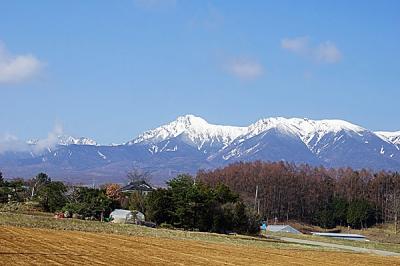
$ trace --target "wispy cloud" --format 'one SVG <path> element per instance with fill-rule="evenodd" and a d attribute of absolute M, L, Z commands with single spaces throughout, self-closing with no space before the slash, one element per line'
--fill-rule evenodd
<path fill-rule="evenodd" d="M 53 148 L 58 142 L 58 136 L 61 136 L 63 133 L 63 128 L 61 124 L 57 123 L 54 127 L 54 129 L 50 132 L 48 134 L 47 138 L 41 139 L 36 142 L 36 146 L 35 144 L 33 147 L 34 152 L 38 153 L 48 148 Z"/>
<path fill-rule="evenodd" d="M 52 131 L 48 133 L 47 137 L 42 139 L 36 140 L 29 143 L 25 141 L 19 139 L 14 135 L 10 134 L 6 134 L 0 137 L 0 153 L 9 152 L 7 151 L 14 152 L 29 152 L 40 153 L 47 149 L 55 147 L 58 143 L 58 136 L 62 136 L 63 132 L 62 124 L 56 123 Z"/>
<path fill-rule="evenodd" d="M 177 2 L 177 0 L 133 0 L 134 3 L 136 7 L 149 10 L 155 10 L 159 9 L 172 7 L 176 6 Z"/>
<path fill-rule="evenodd" d="M 328 41 L 325 42 L 320 44 L 319 44 L 315 51 L 315 55 L 317 60 L 321 62 L 328 63 L 335 63 L 340 61 L 342 57 L 342 55 L 338 48 L 332 42 Z"/>
<path fill-rule="evenodd" d="M 289 38 L 285 38 L 281 40 L 281 46 L 282 48 L 291 52 L 297 55 L 305 56 L 311 58 L 317 62 L 331 64 L 339 62 L 342 58 L 342 54 L 340 50 L 336 46 L 333 42 L 327 41 L 320 43 L 316 45 L 312 45 L 309 40 L 309 37 L 305 36 L 299 36 L 301 37 Z"/>
<path fill-rule="evenodd" d="M 290 38 L 286 38 L 281 40 L 281 46 L 282 48 L 297 54 L 304 54 L 308 52 L 309 46 L 309 39 L 306 35 L 302 37 Z"/>
<path fill-rule="evenodd" d="M 239 57 L 237 58 L 233 58 L 227 61 L 225 65 L 225 68 L 229 73 L 238 78 L 246 80 L 253 80 L 257 78 L 258 78 L 264 74 L 264 69 L 262 65 L 257 61 L 253 59 L 243 57 Z"/>
<path fill-rule="evenodd" d="M 21 55 L 13 55 L 8 52 L 4 44 L 0 40 L 0 83 L 17 83 L 25 81 L 35 76 L 39 73 L 42 68 L 44 64 L 38 59 L 33 55 L 29 54 Z"/>
<path fill-rule="evenodd" d="M 3 153 L 9 151 L 18 152 L 27 151 L 29 150 L 29 146 L 24 142 L 20 140 L 15 136 L 11 134 L 5 134 L 2 136 L 0 136 L 0 153 Z"/>

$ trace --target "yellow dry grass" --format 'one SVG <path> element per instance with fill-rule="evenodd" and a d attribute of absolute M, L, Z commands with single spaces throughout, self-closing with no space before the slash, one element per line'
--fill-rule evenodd
<path fill-rule="evenodd" d="M 228 243 L 212 243 L 207 241 L 174 239 L 161 237 L 141 236 L 128 236 L 112 234 L 54 230 L 7 226 L 0 226 L 0 264 L 5 265 L 133 265 L 264 265 L 286 265 L 290 264 L 301 265 L 400 265 L 400 259 L 393 257 L 382 257 L 370 255 L 328 251 L 265 248 L 246 245 L 232 245 Z"/>

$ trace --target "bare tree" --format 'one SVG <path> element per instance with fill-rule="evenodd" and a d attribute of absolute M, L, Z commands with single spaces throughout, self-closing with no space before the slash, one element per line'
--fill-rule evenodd
<path fill-rule="evenodd" d="M 30 188 L 31 186 L 31 199 L 33 199 L 36 195 L 40 189 L 47 185 L 51 182 L 51 179 L 46 175 L 48 174 L 40 173 L 36 176 L 36 177 L 32 179 L 30 183 L 31 183 Z"/>
<path fill-rule="evenodd" d="M 149 171 L 145 171 L 141 169 L 137 168 L 134 168 L 134 169 L 128 172 L 127 175 L 128 182 L 131 183 L 139 181 L 151 182 L 151 172 Z"/>
<path fill-rule="evenodd" d="M 388 208 L 389 219 L 393 221 L 394 223 L 394 230 L 396 235 L 398 232 L 398 222 L 400 214 L 400 175 L 398 174 L 393 174 L 391 177 L 391 189 L 390 193 L 387 198 L 388 198 Z"/>

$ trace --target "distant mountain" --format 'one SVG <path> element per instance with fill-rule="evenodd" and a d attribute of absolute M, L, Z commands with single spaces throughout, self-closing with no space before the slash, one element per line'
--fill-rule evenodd
<path fill-rule="evenodd" d="M 15 176 L 30 177 L 43 170 L 54 177 L 74 182 L 90 183 L 94 180 L 99 183 L 110 182 L 124 182 L 128 171 L 136 167 L 151 171 L 155 177 L 154 184 L 160 184 L 179 173 L 194 173 L 200 169 L 209 169 L 222 166 L 237 161 L 251 161 L 255 160 L 274 161 L 283 161 L 331 167 L 350 167 L 358 169 L 365 168 L 378 170 L 382 169 L 396 171 L 400 171 L 400 132 L 374 132 L 360 126 L 341 120 L 316 120 L 282 117 L 262 119 L 247 127 L 235 127 L 209 124 L 205 119 L 192 115 L 180 116 L 170 123 L 145 132 L 132 140 L 120 145 L 99 145 L 93 139 L 67 136 L 59 136 L 53 141 L 32 140 L 27 142 L 27 148 L 15 150 L 0 149 L 0 167 L 8 177 Z"/>
<path fill-rule="evenodd" d="M 92 139 L 84 137 L 75 137 L 67 135 L 59 135 L 56 140 L 56 144 L 61 145 L 73 145 L 71 144 L 80 145 L 98 145 L 97 142 Z M 39 145 L 37 144 L 41 141 L 37 139 L 27 140 L 27 144 L 32 145 Z"/>
<path fill-rule="evenodd" d="M 177 144 L 180 142 L 193 147 L 205 154 L 211 154 L 229 146 L 236 138 L 242 135 L 247 131 L 247 127 L 239 127 L 215 125 L 210 124 L 202 118 L 191 115 L 188 115 L 179 117 L 174 121 L 166 125 L 157 128 L 153 130 L 147 131 L 125 145 L 147 145 L 151 154 L 162 152 L 169 152 L 178 150 Z M 173 141 L 176 145 L 171 145 Z"/>

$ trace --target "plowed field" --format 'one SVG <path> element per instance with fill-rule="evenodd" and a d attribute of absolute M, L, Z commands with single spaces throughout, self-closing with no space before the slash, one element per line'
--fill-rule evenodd
<path fill-rule="evenodd" d="M 129 236 L 110 234 L 28 228 L 8 226 L 0 226 L 0 265 L 50 265 L 54 264 L 63 265 L 197 265 L 284 265 L 292 264 L 301 265 L 400 265 L 399 258 L 387 257 L 330 251 L 322 251 L 291 249 L 279 249 L 255 247 L 247 245 L 235 245 L 224 243 L 211 243 L 206 241 L 170 239 L 162 237 L 140 236 Z"/>

